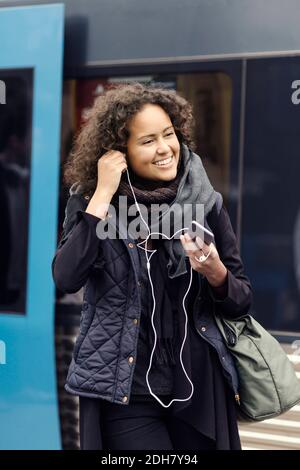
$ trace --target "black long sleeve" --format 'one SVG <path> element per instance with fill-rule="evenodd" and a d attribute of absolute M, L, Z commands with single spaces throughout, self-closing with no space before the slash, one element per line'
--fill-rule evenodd
<path fill-rule="evenodd" d="M 63 292 L 70 293 L 77 292 L 86 282 L 91 267 L 95 261 L 99 253 L 100 241 L 96 233 L 96 228 L 97 224 L 101 219 L 84 211 L 84 203 L 79 195 L 71 195 L 67 203 L 63 234 L 52 262 L 52 274 L 57 288 Z"/>
<path fill-rule="evenodd" d="M 242 315 L 248 313 L 252 303 L 252 289 L 249 279 L 244 272 L 244 267 L 239 252 L 236 239 L 226 207 L 223 205 L 219 215 L 212 214 L 208 221 L 214 226 L 214 230 L 216 245 L 221 260 L 227 268 L 228 272 L 225 283 L 223 287 L 223 295 L 218 294 L 218 289 L 214 289 L 207 281 L 208 292 L 215 303 L 219 312 L 224 316 L 237 317 Z"/>

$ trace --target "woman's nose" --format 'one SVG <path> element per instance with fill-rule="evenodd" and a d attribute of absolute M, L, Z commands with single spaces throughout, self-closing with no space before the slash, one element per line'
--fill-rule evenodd
<path fill-rule="evenodd" d="M 157 152 L 160 153 L 164 153 L 169 151 L 169 146 L 165 140 L 163 139 L 165 138 L 161 138 L 158 142 L 157 148 Z"/>

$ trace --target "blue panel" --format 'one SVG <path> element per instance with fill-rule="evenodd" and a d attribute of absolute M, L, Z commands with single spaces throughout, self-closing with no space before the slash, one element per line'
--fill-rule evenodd
<path fill-rule="evenodd" d="M 60 4 L 55 5 L 0 9 L 0 69 L 34 68 L 34 77 L 30 205 L 30 222 L 28 250 L 27 302 L 25 315 L 0 314 L 1 361 L 0 366 L 0 449 L 61 449 L 56 383 L 54 331 L 54 286 L 52 281 L 50 268 L 56 240 L 57 202 L 59 157 L 63 40 L 64 6 Z"/>

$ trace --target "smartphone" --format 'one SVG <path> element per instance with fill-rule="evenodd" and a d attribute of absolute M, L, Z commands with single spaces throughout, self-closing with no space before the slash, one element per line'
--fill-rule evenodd
<path fill-rule="evenodd" d="M 188 230 L 188 233 L 194 242 L 196 242 L 196 238 L 197 236 L 202 240 L 208 245 L 210 245 L 210 243 L 214 241 L 214 234 L 202 225 L 196 221 L 192 221 Z"/>

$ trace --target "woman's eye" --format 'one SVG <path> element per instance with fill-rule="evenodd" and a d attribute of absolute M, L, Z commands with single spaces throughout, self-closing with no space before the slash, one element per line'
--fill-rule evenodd
<path fill-rule="evenodd" d="M 149 140 L 147 141 L 146 141 L 142 144 L 147 144 L 153 142 L 153 140 Z M 173 135 L 173 132 L 171 132 L 167 134 L 166 135 L 165 137 L 172 135 Z"/>

